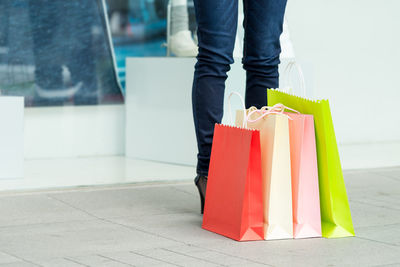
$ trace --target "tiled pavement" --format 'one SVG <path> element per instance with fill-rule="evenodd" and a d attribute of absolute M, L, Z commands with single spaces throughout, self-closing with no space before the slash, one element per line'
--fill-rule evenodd
<path fill-rule="evenodd" d="M 314 239 L 248 242 L 240 243 L 201 229 L 201 216 L 199 212 L 199 201 L 196 189 L 192 183 L 142 184 L 120 186 L 83 188 L 55 191 L 0 193 L 0 266 L 134 266 L 400 266 L 400 168 L 394 168 L 348 171 L 344 173 L 357 237 L 338 239 Z"/>

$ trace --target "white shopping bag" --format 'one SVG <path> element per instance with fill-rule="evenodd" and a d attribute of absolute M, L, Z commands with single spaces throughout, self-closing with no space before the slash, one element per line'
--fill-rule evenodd
<path fill-rule="evenodd" d="M 266 240 L 293 238 L 292 196 L 291 171 L 289 133 L 289 116 L 282 114 L 277 114 L 265 112 L 251 112 L 257 110 L 253 107 L 247 111 L 249 115 L 247 122 L 247 127 L 260 130 L 261 157 L 263 184 L 264 212 L 264 228 Z M 236 126 L 242 125 L 244 111 L 238 110 L 236 117 Z"/>

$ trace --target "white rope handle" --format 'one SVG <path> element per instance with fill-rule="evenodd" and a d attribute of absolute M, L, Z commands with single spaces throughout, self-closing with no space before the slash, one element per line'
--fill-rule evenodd
<path fill-rule="evenodd" d="M 287 65 L 284 71 L 284 75 L 285 79 L 284 81 L 284 85 L 287 89 L 287 91 L 289 91 L 293 89 L 293 86 L 291 82 L 291 76 L 293 69 L 296 69 L 297 71 L 297 75 L 299 79 L 300 83 L 300 87 L 303 94 L 303 97 L 306 97 L 306 89 L 305 80 L 302 69 L 301 68 L 299 64 L 295 61 L 290 61 Z"/>
<path fill-rule="evenodd" d="M 251 122 L 250 123 L 258 121 L 267 116 L 271 114 L 287 116 L 286 117 L 291 120 L 293 119 L 289 116 L 290 115 L 284 114 L 285 110 L 289 110 L 295 113 L 300 114 L 300 112 L 291 108 L 287 107 L 280 103 L 278 103 L 271 107 L 269 106 L 265 106 L 259 110 L 255 109 L 249 112 L 247 116 L 247 122 Z M 255 119 L 251 119 L 251 117 L 254 113 L 258 113 L 262 115 L 257 118 Z"/>
<path fill-rule="evenodd" d="M 231 123 L 233 125 L 235 125 L 235 123 L 233 119 L 232 111 L 231 106 L 231 99 L 234 94 L 240 98 L 243 110 L 243 123 L 242 128 L 247 128 L 247 122 L 246 109 L 243 97 L 237 92 L 231 92 L 228 98 L 228 106 Z"/>

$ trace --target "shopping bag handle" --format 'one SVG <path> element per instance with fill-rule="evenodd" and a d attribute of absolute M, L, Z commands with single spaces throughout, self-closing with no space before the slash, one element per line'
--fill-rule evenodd
<path fill-rule="evenodd" d="M 292 119 L 289 115 L 282 113 L 286 110 L 289 110 L 294 112 L 295 113 L 300 114 L 300 112 L 291 108 L 288 107 L 280 103 L 277 104 L 271 107 L 266 106 L 260 109 L 261 110 L 255 109 L 249 112 L 246 119 L 247 122 L 255 122 L 262 119 L 263 118 L 268 115 L 273 114 L 279 114 L 288 117 L 288 119 L 292 120 Z M 251 117 L 254 113 L 262 113 L 262 115 L 256 119 L 252 120 Z"/>
<path fill-rule="evenodd" d="M 293 60 L 288 63 L 284 71 L 284 75 L 283 76 L 285 77 L 284 82 L 284 86 L 282 90 L 282 91 L 290 93 L 292 93 L 293 87 L 292 83 L 290 78 L 294 68 L 295 70 L 296 68 L 298 79 L 299 77 L 301 92 L 302 90 L 303 97 L 306 97 L 306 90 L 305 79 L 303 73 L 303 72 L 300 66 L 297 62 Z"/>
<path fill-rule="evenodd" d="M 278 112 L 282 114 L 285 110 L 288 110 L 298 114 L 300 114 L 300 112 L 296 110 L 286 106 L 281 103 L 279 103 L 275 104 L 275 105 L 271 107 L 266 107 L 268 108 L 273 111 L 274 111 Z"/>
<path fill-rule="evenodd" d="M 235 125 L 233 118 L 231 106 L 231 99 L 233 95 L 235 95 L 239 97 L 241 101 L 243 112 L 243 123 L 242 128 L 247 128 L 247 122 L 246 109 L 243 97 L 237 92 L 231 92 L 228 98 L 228 106 L 231 123 L 231 125 Z"/>

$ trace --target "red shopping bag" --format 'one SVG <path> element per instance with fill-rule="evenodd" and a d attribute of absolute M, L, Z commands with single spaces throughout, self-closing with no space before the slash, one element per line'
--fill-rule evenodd
<path fill-rule="evenodd" d="M 204 214 L 202 227 L 207 230 L 223 235 L 238 241 L 264 240 L 263 221 L 262 182 L 261 165 L 260 138 L 259 131 L 216 124 L 214 134 L 207 188 Z"/>

